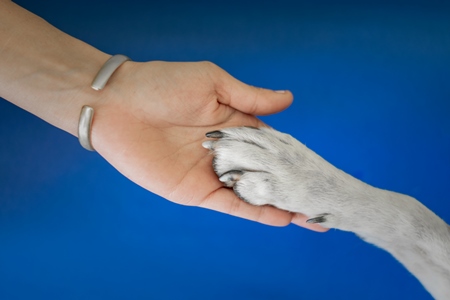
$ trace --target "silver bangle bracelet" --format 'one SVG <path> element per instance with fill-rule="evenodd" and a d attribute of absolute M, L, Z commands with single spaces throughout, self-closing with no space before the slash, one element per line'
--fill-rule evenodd
<path fill-rule="evenodd" d="M 101 68 L 95 77 L 91 85 L 94 90 L 100 90 L 104 88 L 109 79 L 119 66 L 130 59 L 127 56 L 118 54 L 111 57 Z M 86 149 L 90 151 L 95 151 L 95 149 L 92 145 L 91 140 L 91 130 L 92 122 L 94 114 L 94 109 L 91 107 L 87 105 L 83 106 L 80 114 L 78 130 L 78 136 L 80 144 Z"/>

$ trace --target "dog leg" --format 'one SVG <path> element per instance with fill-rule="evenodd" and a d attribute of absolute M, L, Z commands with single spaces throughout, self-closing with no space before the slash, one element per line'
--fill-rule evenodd
<path fill-rule="evenodd" d="M 450 227 L 442 220 L 418 201 L 408 196 L 375 188 L 362 182 L 333 166 L 295 139 L 290 136 L 268 128 L 259 128 L 237 127 L 209 133 L 206 136 L 214 139 L 203 143 L 204 147 L 211 150 L 214 156 L 213 166 L 216 173 L 225 186 L 233 188 L 236 194 L 245 201 L 255 205 L 272 205 L 285 210 L 302 213 L 310 217 L 309 222 L 318 223 L 325 227 L 354 232 L 366 241 L 386 250 L 399 260 L 408 270 L 416 276 L 430 293 L 437 299 L 450 299 Z"/>

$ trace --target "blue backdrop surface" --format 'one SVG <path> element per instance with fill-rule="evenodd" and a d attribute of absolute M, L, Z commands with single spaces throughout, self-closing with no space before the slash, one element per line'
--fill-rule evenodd
<path fill-rule="evenodd" d="M 138 61 L 155 60 L 182 61 L 211 60 L 244 82 L 257 86 L 291 90 L 295 97 L 294 105 L 280 114 L 262 118 L 272 126 L 291 134 L 339 168 L 375 186 L 408 194 L 420 200 L 449 223 L 450 216 L 450 7 L 442 1 L 374 1 L 362 3 L 358 1 L 304 1 L 190 1 L 124 1 L 82 0 L 69 2 L 20 0 L 20 4 L 64 31 L 110 54 L 123 53 Z M 367 299 L 432 299 L 416 280 L 388 254 L 361 241 L 352 234 L 335 231 L 319 234 L 294 226 L 275 228 L 202 209 L 176 205 L 145 191 L 122 176 L 97 154 L 83 150 L 76 139 L 3 100 L 0 104 L 0 299 Z"/>

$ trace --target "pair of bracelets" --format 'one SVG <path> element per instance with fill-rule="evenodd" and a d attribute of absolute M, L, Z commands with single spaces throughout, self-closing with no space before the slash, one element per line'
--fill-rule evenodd
<path fill-rule="evenodd" d="M 101 68 L 95 77 L 91 85 L 92 89 L 99 91 L 103 89 L 111 76 L 117 69 L 121 65 L 125 62 L 130 60 L 127 56 L 118 54 L 111 57 Z M 91 131 L 92 123 L 94 115 L 94 110 L 91 106 L 85 105 L 81 110 L 78 127 L 78 136 L 80 144 L 86 149 L 90 151 L 95 151 L 95 149 L 92 145 L 91 136 Z"/>

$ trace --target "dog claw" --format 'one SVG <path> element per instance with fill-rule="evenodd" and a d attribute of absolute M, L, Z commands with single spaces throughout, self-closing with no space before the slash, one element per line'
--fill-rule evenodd
<path fill-rule="evenodd" d="M 243 172 L 238 170 L 233 170 L 228 172 L 227 172 L 220 176 L 219 179 L 225 186 L 229 187 L 233 187 L 237 181 L 239 181 L 241 177 L 243 174 Z"/>
<path fill-rule="evenodd" d="M 208 132 L 204 135 L 206 135 L 206 137 L 211 138 L 223 138 L 224 134 L 223 132 L 217 130 L 215 131 Z"/>
<path fill-rule="evenodd" d="M 324 214 L 322 215 L 317 217 L 311 218 L 306 221 L 306 223 L 312 224 L 319 223 L 323 223 L 327 221 L 326 216 L 330 214 Z"/>
<path fill-rule="evenodd" d="M 214 150 L 214 144 L 215 142 L 210 140 L 209 141 L 205 141 L 202 143 L 202 147 L 209 150 Z"/>

